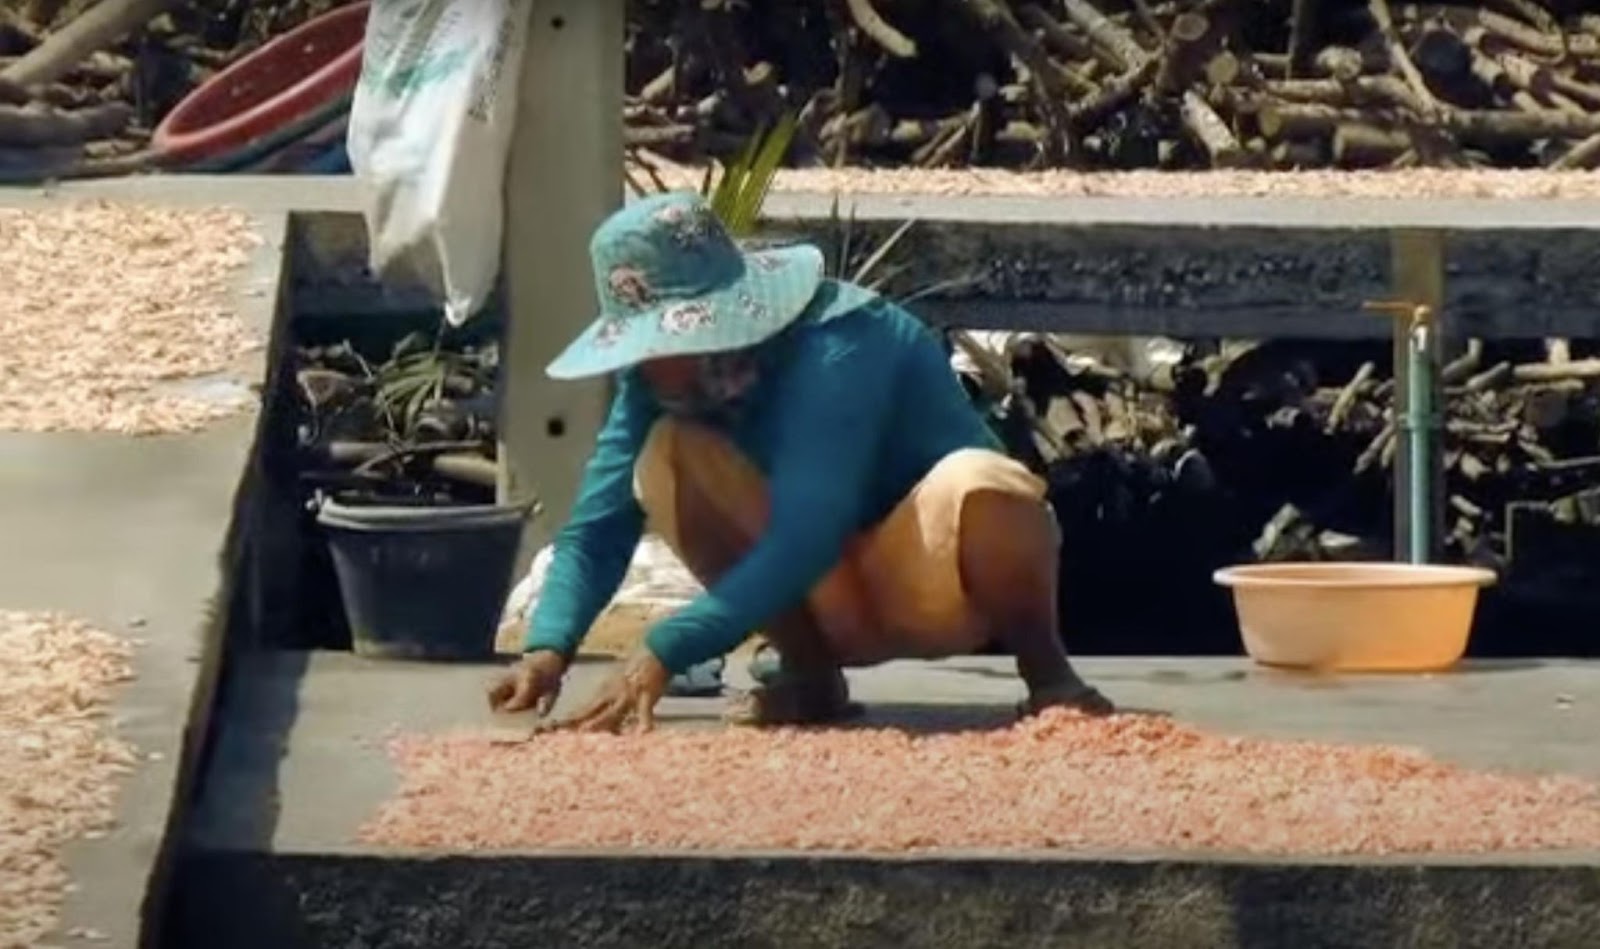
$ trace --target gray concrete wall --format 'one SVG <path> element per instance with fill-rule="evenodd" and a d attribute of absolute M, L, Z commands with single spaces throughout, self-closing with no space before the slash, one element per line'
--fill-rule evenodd
<path fill-rule="evenodd" d="M 178 946 L 271 949 L 386 947 L 506 949 L 540 946 L 778 949 L 928 949 L 1002 946 L 1008 949 L 1449 949 L 1592 949 L 1600 929 L 1600 869 L 1577 867 L 1496 867 L 1328 866 L 1014 858 L 865 859 L 800 857 L 457 857 L 426 859 L 213 853 L 187 862 L 185 882 Z"/>

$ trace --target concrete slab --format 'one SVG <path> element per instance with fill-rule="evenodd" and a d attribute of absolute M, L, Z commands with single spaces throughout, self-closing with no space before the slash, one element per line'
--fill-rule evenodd
<path fill-rule="evenodd" d="M 803 855 L 563 854 L 387 854 L 351 844 L 355 828 L 394 787 L 381 742 L 393 729 L 433 729 L 492 723 L 480 696 L 489 668 L 372 663 L 345 654 L 257 656 L 239 675 L 181 866 L 184 899 L 173 926 L 175 945 L 286 946 L 454 945 L 1025 946 L 1427 946 L 1584 945 L 1600 921 L 1600 854 L 1575 853 L 1288 862 L 1162 854 L 1078 854 L 1022 857 L 965 853 L 914 859 Z M 1083 671 L 1126 706 L 1165 711 L 1199 723 L 1248 734 L 1413 744 L 1450 759 L 1478 766 L 1600 775 L 1594 725 L 1600 705 L 1600 664 L 1549 662 L 1474 664 L 1457 673 L 1418 679 L 1370 677 L 1319 679 L 1272 673 L 1235 660 L 1085 659 Z M 1004 659 L 977 658 L 931 664 L 899 663 L 851 674 L 856 696 L 868 705 L 871 722 L 921 729 L 997 725 L 1007 721 L 1020 689 Z M 669 727 L 705 727 L 716 722 L 717 700 L 669 700 L 662 710 Z M 578 702 L 605 665 L 579 666 L 563 701 Z"/>
<path fill-rule="evenodd" d="M 1392 296 L 1389 237 L 1394 228 L 1445 230 L 1446 316 L 1455 335 L 1488 338 L 1594 337 L 1600 332 L 1600 201 L 1557 199 L 1519 201 L 1479 198 L 1420 199 L 1227 197 L 1217 199 L 864 194 L 842 196 L 855 210 L 860 242 L 882 238 L 908 219 L 919 221 L 900 244 L 899 257 L 909 264 L 894 288 L 919 288 L 965 276 L 970 282 L 918 300 L 915 310 L 940 326 L 1095 334 L 1372 339 L 1388 337 L 1390 323 L 1361 314 L 1364 301 Z M 231 204 L 253 210 L 297 212 L 293 310 L 303 318 L 430 309 L 427 295 L 402 284 L 379 285 L 367 271 L 360 185 L 351 177 L 327 177 L 159 176 L 69 183 L 52 193 L 70 197 L 138 198 L 172 204 Z M 768 205 L 768 226 L 777 234 L 816 240 L 829 231 L 831 194 L 775 192 Z"/>
<path fill-rule="evenodd" d="M 116 829 L 106 837 L 70 847 L 67 866 L 77 888 L 66 905 L 63 928 L 96 930 L 119 948 L 141 944 L 146 910 L 160 906 L 170 864 L 169 827 L 192 777 L 218 673 L 227 606 L 226 559 L 236 504 L 255 440 L 256 412 L 250 409 L 194 435 L 142 438 L 95 434 L 0 434 L 0 519 L 11 542 L 0 548 L 0 604 L 8 608 L 61 610 L 143 642 L 135 656 L 136 679 L 119 692 L 113 712 L 120 731 L 147 759 L 127 780 L 118 798 Z M 275 320 L 287 217 L 268 213 L 254 218 L 262 241 L 241 279 L 237 311 L 265 340 Z M 258 352 L 217 377 L 174 383 L 197 393 L 253 402 L 266 363 Z M 55 198 L 37 191 L 0 191 L 0 204 L 38 206 Z"/>

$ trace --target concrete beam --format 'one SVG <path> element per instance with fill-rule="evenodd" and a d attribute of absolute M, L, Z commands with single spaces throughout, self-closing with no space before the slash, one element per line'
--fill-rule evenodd
<path fill-rule="evenodd" d="M 970 272 L 973 285 L 919 301 L 914 310 L 932 323 L 973 328 L 1143 335 L 1383 339 L 1390 327 L 1360 312 L 1363 302 L 1392 295 L 1391 229 L 1429 228 L 1445 231 L 1443 307 L 1454 337 L 1600 337 L 1600 203 L 1583 201 L 1404 200 L 1231 198 L 1226 200 L 1068 199 L 864 195 L 851 199 L 863 239 L 884 236 L 909 217 L 921 222 L 904 239 L 902 255 L 912 265 L 900 283 L 911 288 Z M 305 214 L 296 261 L 296 312 L 313 318 L 393 308 L 427 308 L 427 300 L 394 286 L 380 291 L 361 271 L 365 252 L 359 219 L 342 221 L 338 213 Z M 826 240 L 832 196 L 776 193 L 770 198 L 770 227 L 780 236 Z"/>
<path fill-rule="evenodd" d="M 1582 866 L 1420 865 L 1409 862 L 1321 864 L 963 855 L 908 858 L 598 854 L 588 856 L 378 857 L 367 855 L 193 854 L 185 867 L 185 909 L 174 945 L 272 949 L 308 949 L 332 945 L 668 947 L 765 947 L 837 949 L 947 948 L 1005 945 L 1017 949 L 1235 949 L 1358 946 L 1368 949 L 1499 949 L 1510 946 L 1588 949 L 1600 924 L 1600 869 Z"/>
<path fill-rule="evenodd" d="M 914 288 L 969 275 L 971 284 L 917 301 L 916 312 L 935 323 L 970 328 L 1143 335 L 1331 338 L 1388 338 L 1390 327 L 1361 315 L 1363 302 L 1390 296 L 1394 278 L 1390 252 L 1391 231 L 1427 228 L 1445 232 L 1443 306 L 1455 335 L 1489 337 L 1600 336 L 1600 216 L 1595 202 L 1405 201 L 1271 199 L 1177 200 L 1090 198 L 1054 199 L 971 196 L 945 197 L 864 195 L 853 202 L 861 242 L 882 238 L 907 218 L 922 222 L 905 236 L 898 259 L 910 264 L 897 286 Z M 776 194 L 770 203 L 772 228 L 782 235 L 814 239 L 828 232 L 831 196 Z"/>
<path fill-rule="evenodd" d="M 572 507 L 582 467 L 606 412 L 606 390 L 602 380 L 581 384 L 548 380 L 544 368 L 597 313 L 587 249 L 589 236 L 597 224 L 622 203 L 622 134 L 618 117 L 623 102 L 623 0 L 533 0 L 519 96 L 517 129 L 507 170 L 504 271 L 508 322 L 504 352 L 501 422 L 501 496 L 506 499 L 540 498 L 545 513 L 531 527 L 527 550 L 544 542 Z"/>

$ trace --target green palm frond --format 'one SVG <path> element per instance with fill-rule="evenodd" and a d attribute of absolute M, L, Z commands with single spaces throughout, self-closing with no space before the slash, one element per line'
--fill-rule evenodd
<path fill-rule="evenodd" d="M 752 136 L 735 160 L 725 168 L 708 199 L 714 212 L 735 239 L 750 237 L 755 231 L 766 199 L 776 174 L 795 136 L 798 123 L 792 114 L 787 114 L 769 131 L 764 129 Z"/>
<path fill-rule="evenodd" d="M 738 241 L 756 236 L 767 196 L 799 129 L 796 115 L 785 114 L 771 129 L 762 128 L 747 140 L 736 156 L 719 168 L 708 165 L 698 190 L 731 236 Z M 834 194 L 829 216 L 829 237 L 825 242 L 828 274 L 879 291 L 910 270 L 909 265 L 891 258 L 915 223 L 914 219 L 903 222 L 881 242 L 864 247 L 854 205 L 844 211 L 840 195 Z M 917 290 L 908 301 L 971 282 L 969 275 Z M 652 185 L 659 191 L 667 189 L 657 176 Z"/>

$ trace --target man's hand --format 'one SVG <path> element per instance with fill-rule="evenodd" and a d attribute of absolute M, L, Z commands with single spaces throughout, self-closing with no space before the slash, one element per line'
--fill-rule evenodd
<path fill-rule="evenodd" d="M 655 707 L 664 693 L 671 676 L 668 670 L 648 649 L 641 647 L 633 652 L 602 684 L 591 701 L 579 712 L 556 727 L 567 729 L 618 732 L 626 728 L 642 733 L 653 729 Z"/>
<path fill-rule="evenodd" d="M 549 713 L 558 697 L 567 662 L 559 653 L 541 650 L 527 654 L 514 666 L 490 685 L 487 696 L 491 709 L 497 712 L 520 712 L 533 708 L 541 717 Z"/>

